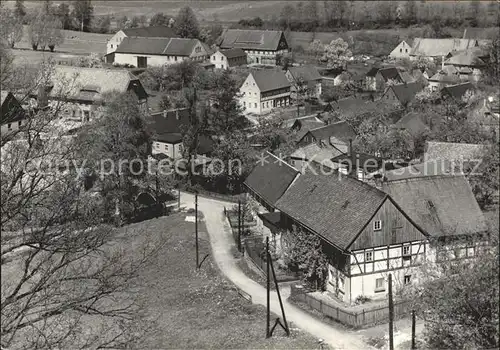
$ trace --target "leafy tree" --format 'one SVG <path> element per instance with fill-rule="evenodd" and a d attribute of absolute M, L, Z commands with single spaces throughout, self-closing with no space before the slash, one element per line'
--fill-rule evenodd
<path fill-rule="evenodd" d="M 135 197 L 138 193 L 136 184 L 144 180 L 147 172 L 147 159 L 149 154 L 151 142 L 150 135 L 147 129 L 143 114 L 139 108 L 137 98 L 131 93 L 107 96 L 103 108 L 103 115 L 93 124 L 82 131 L 79 135 L 79 148 L 87 160 L 87 173 L 99 174 L 102 160 L 106 159 L 115 171 L 106 176 L 99 179 L 98 186 L 105 203 L 106 212 L 114 211 L 116 202 L 120 209 L 120 213 L 125 216 L 133 213 Z M 122 161 L 128 161 L 128 164 L 120 165 Z M 141 170 L 139 161 L 143 165 Z M 131 162 L 136 159 L 138 162 Z M 96 134 L 95 130 L 100 130 Z"/>
<path fill-rule="evenodd" d="M 417 3 L 414 1 L 407 1 L 405 4 L 405 9 L 404 13 L 405 13 L 404 17 L 404 21 L 407 26 L 409 26 L 417 23 Z"/>
<path fill-rule="evenodd" d="M 283 8 L 280 14 L 279 22 L 282 29 L 287 29 L 291 27 L 291 24 L 295 15 L 295 10 L 293 6 L 289 4 L 288 4 L 283 7 Z"/>
<path fill-rule="evenodd" d="M 489 64 L 486 66 L 485 73 L 486 82 L 493 86 L 497 86 L 500 82 L 500 35 L 497 35 L 492 41 L 488 48 L 489 54 Z"/>
<path fill-rule="evenodd" d="M 201 40 L 207 44 L 208 46 L 212 46 L 221 35 L 223 31 L 223 27 L 219 24 L 215 23 L 203 28 L 200 33 L 200 40 Z"/>
<path fill-rule="evenodd" d="M 333 40 L 329 44 L 325 46 L 325 51 L 324 58 L 327 62 L 327 67 L 334 69 L 345 69 L 348 59 L 353 55 L 349 48 L 347 43 L 342 38 L 338 38 Z"/>
<path fill-rule="evenodd" d="M 304 9 L 304 13 L 307 23 L 307 27 L 308 31 L 315 31 L 319 24 L 318 17 L 318 9 L 317 2 L 314 0 L 310 0 L 307 4 Z"/>
<path fill-rule="evenodd" d="M 56 45 L 61 45 L 64 41 L 64 36 L 62 32 L 62 25 L 60 21 L 56 18 L 51 16 L 46 19 L 46 33 L 42 41 L 42 46 L 47 45 L 52 53 L 54 50 Z"/>
<path fill-rule="evenodd" d="M 73 10 L 71 16 L 78 25 L 78 29 L 88 32 L 90 27 L 91 22 L 93 15 L 93 7 L 91 4 L 91 0 L 81 0 L 73 2 Z"/>
<path fill-rule="evenodd" d="M 469 18 L 470 24 L 472 27 L 476 27 L 481 19 L 480 18 L 480 9 L 481 5 L 480 1 L 475 0 L 471 0 L 469 4 Z"/>
<path fill-rule="evenodd" d="M 43 45 L 46 35 L 47 29 L 46 25 L 45 18 L 41 13 L 39 13 L 32 18 L 29 24 L 28 29 L 28 36 L 33 50 L 37 50 L 39 45 Z"/>
<path fill-rule="evenodd" d="M 98 33 L 102 33 L 104 34 L 109 33 L 111 24 L 111 17 L 108 15 L 104 15 L 106 16 L 101 16 L 96 19 L 94 18 L 93 23 L 92 21 L 93 27 L 93 31 Z"/>
<path fill-rule="evenodd" d="M 140 20 L 139 16 L 133 16 L 130 22 L 129 27 L 132 28 L 136 28 L 140 26 Z"/>
<path fill-rule="evenodd" d="M 86 192 L 79 174 L 71 166 L 64 172 L 41 167 L 32 166 L 42 159 L 47 164 L 63 165 L 77 159 L 78 149 L 72 139 L 59 133 L 52 125 L 60 118 L 65 103 L 57 102 L 48 109 L 29 116 L 25 121 L 22 133 L 17 134 L 18 139 L 14 141 L 2 137 L 2 173 L 0 210 L 2 279 L 1 310 L 2 348 L 17 349 L 122 347 L 122 342 L 130 344 L 139 334 L 140 329 L 133 329 L 138 323 L 146 321 L 142 317 L 141 306 L 137 304 L 133 293 L 139 270 L 148 260 L 155 251 L 152 247 L 162 242 L 147 239 L 148 243 L 132 249 L 119 249 L 118 234 L 112 227 L 102 222 L 103 210 L 98 199 Z M 0 61 L 3 67 L 7 58 L 2 55 Z M 50 72 L 41 71 L 39 75 L 44 76 Z M 133 254 L 135 250 L 140 251 L 140 256 Z M 24 89 L 31 89 L 33 85 L 26 85 Z M 132 230 L 126 234 L 137 234 Z"/>
<path fill-rule="evenodd" d="M 498 233 L 490 232 L 491 238 L 491 245 L 476 250 L 474 258 L 462 258 L 457 248 L 461 245 L 473 246 L 477 243 L 485 243 L 477 240 L 455 242 L 456 247 L 448 243 L 448 256 L 438 263 L 427 262 L 421 267 L 421 271 L 418 275 L 418 284 L 413 285 L 413 289 L 408 291 L 407 296 L 418 315 L 425 323 L 425 329 L 424 333 L 428 348 L 451 349 L 498 348 L 499 344 L 498 328 L 499 324 L 499 285 L 498 278 L 499 270 Z M 439 242 L 435 242 L 435 248 L 441 251 L 445 249 Z"/>
<path fill-rule="evenodd" d="M 308 51 L 312 53 L 316 58 L 319 58 L 325 51 L 325 45 L 318 39 L 314 39 L 309 45 Z"/>
<path fill-rule="evenodd" d="M 237 100 L 237 96 L 239 95 L 239 86 L 229 70 L 223 70 L 215 73 L 212 78 L 210 93 L 210 99 L 215 107 L 215 111 L 212 117 L 211 123 L 214 128 L 214 134 L 219 135 L 225 135 L 232 132 L 234 130 L 241 124 L 241 108 Z"/>
<path fill-rule="evenodd" d="M 300 228 L 294 227 L 292 231 L 282 232 L 283 242 L 283 259 L 290 269 L 304 272 L 303 280 L 310 286 L 323 291 L 326 290 L 326 284 L 328 276 L 328 260 L 323 250 L 323 246 L 320 238 L 316 235 L 306 232 Z"/>
<path fill-rule="evenodd" d="M 24 4 L 24 0 L 16 0 L 14 14 L 17 18 L 23 19 L 25 17 L 26 13 L 26 9 Z"/>
<path fill-rule="evenodd" d="M 166 15 L 162 12 L 161 12 L 154 14 L 151 18 L 149 25 L 150 27 L 157 26 L 168 26 L 170 18 L 172 18 L 170 16 Z"/>
<path fill-rule="evenodd" d="M 200 34 L 200 30 L 197 18 L 190 6 L 186 6 L 181 8 L 175 20 L 175 28 L 178 35 L 183 38 L 199 38 Z"/>
<path fill-rule="evenodd" d="M 70 29 L 71 27 L 72 20 L 70 16 L 70 8 L 68 4 L 64 3 L 60 3 L 54 12 L 55 16 L 61 21 L 63 30 L 64 29 Z"/>
<path fill-rule="evenodd" d="M 120 29 L 125 29 L 127 26 L 128 21 L 129 21 L 127 16 L 123 16 L 118 19 L 117 20 L 117 28 Z"/>
<path fill-rule="evenodd" d="M 469 179 L 472 189 L 480 206 L 483 210 L 485 209 L 494 203 L 494 196 L 499 190 L 498 180 L 500 175 L 500 158 L 498 144 L 494 142 L 493 144 L 487 145 L 482 155 L 478 155 L 482 162 Z"/>
<path fill-rule="evenodd" d="M 0 27 L 0 37 L 7 42 L 8 45 L 12 48 L 14 48 L 16 43 L 17 43 L 22 39 L 23 35 L 23 25 L 22 18 L 15 15 L 11 10 L 2 8 L 0 11 L 0 20 L 2 24 Z"/>
<path fill-rule="evenodd" d="M 87 56 L 83 56 L 79 57 L 77 64 L 79 67 L 98 68 L 102 68 L 102 60 L 98 53 L 91 53 L 91 54 Z"/>

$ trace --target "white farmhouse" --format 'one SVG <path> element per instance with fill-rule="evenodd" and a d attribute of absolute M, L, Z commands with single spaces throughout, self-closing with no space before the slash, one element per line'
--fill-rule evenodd
<path fill-rule="evenodd" d="M 241 49 L 238 48 L 234 49 L 222 50 L 218 50 L 210 56 L 210 63 L 214 64 L 215 68 L 220 69 L 228 69 L 232 67 L 239 66 L 247 64 L 247 54 Z"/>
<path fill-rule="evenodd" d="M 399 59 L 410 58 L 410 53 L 412 48 L 410 44 L 408 44 L 408 42 L 403 40 L 402 42 L 398 44 L 394 50 L 389 54 L 389 57 L 396 59 Z"/>
<path fill-rule="evenodd" d="M 106 54 L 108 55 L 116 50 L 123 40 L 125 38 L 135 37 L 138 38 L 174 38 L 178 37 L 173 29 L 169 27 L 163 26 L 156 26 L 152 27 L 134 28 L 123 29 L 117 32 L 107 43 L 107 47 Z"/>
<path fill-rule="evenodd" d="M 145 68 L 151 66 L 161 66 L 178 63 L 184 60 L 188 60 L 203 61 L 208 58 L 209 52 L 209 48 L 198 39 L 172 38 L 124 38 L 116 50 L 111 54 L 113 58 L 109 58 L 107 54 L 107 62 L 114 61 L 112 63 L 123 65 L 130 65 L 139 68 Z"/>
<path fill-rule="evenodd" d="M 270 112 L 273 108 L 289 106 L 290 104 L 291 85 L 283 71 L 279 70 L 255 70 L 250 73 L 240 88 L 241 97 L 240 102 L 245 111 L 260 114 Z"/>

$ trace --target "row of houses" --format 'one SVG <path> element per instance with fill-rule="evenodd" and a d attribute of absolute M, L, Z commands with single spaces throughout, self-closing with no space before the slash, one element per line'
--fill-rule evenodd
<path fill-rule="evenodd" d="M 399 286 L 418 282 L 418 268 L 424 261 L 437 261 L 450 252 L 446 250 L 453 242 L 464 241 L 460 246 L 453 245 L 459 257 L 473 257 L 482 243 L 487 229 L 485 221 L 468 183 L 463 175 L 439 172 L 434 168 L 416 174 L 412 171 L 393 170 L 384 172 L 383 180 L 374 185 L 358 180 L 356 176 L 335 172 L 327 174 L 308 170 L 302 171 L 270 154 L 268 163 L 257 165 L 245 181 L 249 196 L 259 203 L 258 218 L 265 227 L 264 234 L 272 237 L 278 248 L 286 243 L 286 236 L 298 228 L 319 237 L 328 260 L 327 290 L 346 303 L 353 303 L 358 297 L 383 298 L 387 295 L 387 276 L 390 271 Z"/>
<path fill-rule="evenodd" d="M 236 65 L 257 64 L 276 66 L 280 56 L 289 52 L 289 47 L 283 31 L 225 29 L 217 41 L 214 50 L 198 39 L 179 38 L 172 28 L 164 26 L 157 27 L 133 28 L 120 30 L 108 41 L 105 56 L 106 62 L 121 65 L 128 65 L 140 68 L 145 68 L 149 66 L 162 66 L 177 63 L 184 60 L 207 61 L 216 68 L 226 69 Z"/>

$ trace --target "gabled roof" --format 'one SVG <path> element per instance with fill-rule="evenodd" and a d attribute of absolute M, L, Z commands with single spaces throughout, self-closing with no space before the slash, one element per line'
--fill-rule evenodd
<path fill-rule="evenodd" d="M 317 160 L 315 161 L 321 162 L 327 160 L 329 160 L 342 154 L 340 151 L 332 147 L 321 147 L 314 143 L 299 148 L 292 153 L 290 157 L 293 158 L 308 161 Z"/>
<path fill-rule="evenodd" d="M 398 69 L 395 67 L 387 67 L 385 68 L 380 68 L 378 72 L 379 72 L 386 82 L 391 79 L 394 80 L 401 80 L 400 74 Z"/>
<path fill-rule="evenodd" d="M 452 162 L 445 159 L 439 159 L 431 161 L 427 161 L 402 167 L 395 166 L 395 169 L 389 170 L 382 169 L 376 173 L 383 175 L 383 181 L 391 181 L 415 178 L 433 176 L 441 176 L 462 175 L 463 173 L 454 168 Z"/>
<path fill-rule="evenodd" d="M 444 83 L 456 83 L 460 81 L 459 71 L 452 65 L 446 65 L 444 68 L 433 75 L 428 79 L 428 81 Z"/>
<path fill-rule="evenodd" d="M 402 105 L 413 101 L 417 93 L 423 89 L 423 86 L 417 82 L 412 82 L 410 83 L 397 84 L 389 86 L 388 89 L 392 89 L 396 97 Z"/>
<path fill-rule="evenodd" d="M 376 171 L 383 166 L 383 159 L 370 154 L 358 152 L 353 152 L 353 154 L 345 153 L 339 155 L 332 159 L 332 162 L 349 166 L 350 164 L 354 164 L 365 170 L 367 172 L 371 172 Z"/>
<path fill-rule="evenodd" d="M 181 134 L 185 131 L 184 128 L 188 126 L 189 122 L 189 108 L 184 108 L 182 109 L 174 109 L 162 112 L 155 113 L 150 115 L 149 126 L 154 135 L 159 136 L 169 134 Z"/>
<path fill-rule="evenodd" d="M 224 31 L 219 39 L 219 46 L 223 49 L 235 48 L 259 50 L 277 50 L 283 33 L 282 31 L 262 30 L 253 30 L 231 29 L 226 29 Z"/>
<path fill-rule="evenodd" d="M 416 136 L 421 134 L 429 130 L 429 128 L 423 120 L 421 113 L 410 112 L 405 115 L 401 118 L 394 124 L 393 123 L 393 128 L 408 131 L 412 136 Z"/>
<path fill-rule="evenodd" d="M 127 37 L 131 37 L 154 38 L 173 38 L 178 37 L 174 29 L 166 26 L 155 26 L 151 27 L 132 28 L 122 29 L 122 33 L 123 31 Z"/>
<path fill-rule="evenodd" d="M 329 140 L 332 136 L 342 141 L 347 142 L 351 139 L 351 140 L 355 138 L 356 134 L 353 128 L 348 122 L 344 121 L 333 123 L 325 126 L 310 130 L 309 130 L 308 134 L 310 134 L 317 140 Z"/>
<path fill-rule="evenodd" d="M 463 175 L 456 176 L 428 176 L 384 182 L 382 186 L 383 190 L 391 196 L 394 200 L 414 222 L 432 236 L 450 236 L 483 233 L 486 229 L 486 222 L 468 182 Z"/>
<path fill-rule="evenodd" d="M 239 57 L 245 57 L 247 56 L 246 52 L 239 48 L 232 48 L 234 49 L 220 50 L 218 51 L 227 58 L 229 59 Z"/>
<path fill-rule="evenodd" d="M 275 204 L 295 179 L 299 173 L 298 170 L 287 163 L 268 152 L 267 151 L 265 161 L 258 162 L 244 182 L 244 183 L 249 189 L 255 193 L 271 206 L 275 206 Z"/>
<path fill-rule="evenodd" d="M 276 208 L 317 234 L 323 237 L 334 245 L 343 250 L 347 249 L 350 244 L 361 231 L 383 203 L 387 197 L 385 193 L 367 184 L 347 176 L 342 175 L 336 172 L 331 175 L 307 173 L 298 177 L 276 204 Z"/>
<path fill-rule="evenodd" d="M 473 39 L 464 39 L 448 38 L 444 39 L 424 38 L 415 38 L 413 46 L 410 55 L 414 56 L 435 57 L 446 56 L 451 53 L 455 51 L 460 51 L 477 46 L 477 41 Z"/>
<path fill-rule="evenodd" d="M 283 122 L 282 127 L 287 128 L 292 128 L 300 126 L 302 127 L 306 123 L 312 122 L 317 123 L 322 123 L 324 126 L 324 122 L 321 121 L 317 116 L 317 114 L 311 114 L 313 115 L 309 115 L 297 118 L 288 119 L 284 121 Z"/>
<path fill-rule="evenodd" d="M 445 159 L 451 162 L 460 162 L 478 159 L 480 159 L 485 149 L 485 145 L 480 144 L 456 143 L 448 142 L 427 141 L 426 144 L 424 157 L 425 161 L 429 161 Z"/>
<path fill-rule="evenodd" d="M 147 96 L 138 78 L 127 70 L 123 69 L 91 68 L 87 68 L 70 66 L 56 66 L 50 76 L 52 87 L 50 91 L 50 96 L 55 97 L 77 99 L 89 101 L 95 101 L 102 100 L 104 94 L 113 92 L 122 93 L 127 92 L 131 84 L 136 84 L 142 93 Z"/>
<path fill-rule="evenodd" d="M 457 54 L 451 57 L 444 62 L 445 65 L 463 66 L 472 67 L 481 67 L 485 65 L 485 62 L 481 59 L 473 52 L 469 50 L 465 51 Z"/>
<path fill-rule="evenodd" d="M 140 54 L 163 55 L 190 56 L 195 46 L 200 43 L 198 39 L 172 38 L 150 38 L 128 37 L 123 39 L 122 43 L 118 47 L 114 53 L 129 53 Z"/>
<path fill-rule="evenodd" d="M 297 81 L 301 79 L 305 82 L 309 82 L 319 80 L 321 79 L 321 75 L 315 67 L 311 65 L 303 65 L 305 66 L 290 67 L 288 70 L 291 75 L 295 81 Z"/>
<path fill-rule="evenodd" d="M 253 77 L 260 91 L 263 92 L 284 88 L 292 86 L 291 85 L 287 78 L 285 74 L 282 70 L 272 69 L 266 69 L 262 70 L 254 70 L 250 73 Z"/>
<path fill-rule="evenodd" d="M 0 105 L 0 124 L 9 123 L 24 119 L 25 115 L 24 111 L 20 103 L 15 96 L 11 92 L 2 90 L 0 93 L 1 102 Z"/>
<path fill-rule="evenodd" d="M 467 83 L 463 83 L 455 85 L 447 86 L 442 89 L 441 92 L 442 95 L 447 95 L 457 100 L 461 100 L 467 91 L 474 91 L 476 87 L 469 82 L 465 82 Z"/>

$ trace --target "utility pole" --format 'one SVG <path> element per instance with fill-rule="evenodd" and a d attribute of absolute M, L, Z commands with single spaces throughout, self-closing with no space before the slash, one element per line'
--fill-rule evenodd
<path fill-rule="evenodd" d="M 389 307 L 389 350 L 394 350 L 393 333 L 394 312 L 393 300 L 392 287 L 392 275 L 393 274 L 389 273 L 388 278 L 388 287 Z"/>
<path fill-rule="evenodd" d="M 156 217 L 158 217 L 160 216 L 160 212 L 159 207 L 160 209 L 159 191 L 159 185 L 158 170 L 158 166 L 156 167 L 155 184 L 156 203 Z"/>
<path fill-rule="evenodd" d="M 238 251 L 241 252 L 241 236 L 242 224 L 241 205 L 241 200 L 238 200 Z"/>
<path fill-rule="evenodd" d="M 180 211 L 181 202 L 180 199 L 181 189 L 180 191 L 180 186 L 179 184 L 178 191 L 178 210 Z"/>
<path fill-rule="evenodd" d="M 198 237 L 198 195 L 196 192 L 195 197 L 195 226 L 196 244 L 196 269 L 200 268 L 199 267 L 199 256 Z"/>
<path fill-rule="evenodd" d="M 412 310 L 412 333 L 411 344 L 411 348 L 412 350 L 416 349 L 416 315 L 415 310 Z"/>
<path fill-rule="evenodd" d="M 269 237 L 266 237 L 266 261 L 267 283 L 267 294 L 266 298 L 267 302 L 267 308 L 266 327 L 266 338 L 270 338 L 270 268 L 269 253 L 268 255 L 269 249 Z"/>

